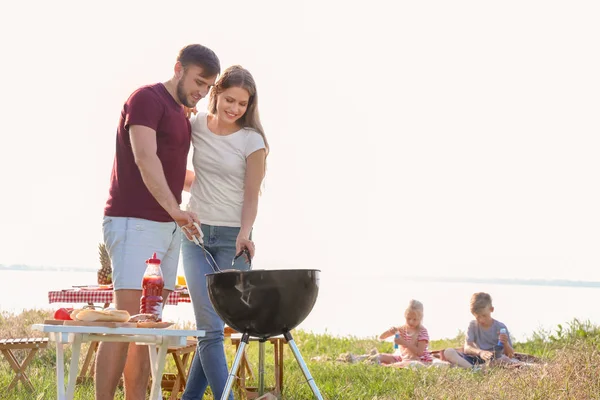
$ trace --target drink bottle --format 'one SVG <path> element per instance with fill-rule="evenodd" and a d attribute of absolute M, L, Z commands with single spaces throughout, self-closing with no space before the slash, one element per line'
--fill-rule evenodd
<path fill-rule="evenodd" d="M 157 321 L 161 322 L 162 318 L 163 300 L 162 293 L 164 285 L 164 281 L 160 265 L 160 260 L 156 256 L 155 252 L 152 257 L 146 261 L 147 267 L 142 280 L 142 296 L 140 300 L 140 313 L 145 314 L 153 314 L 157 316 Z"/>
<path fill-rule="evenodd" d="M 502 356 L 504 353 L 504 345 L 499 339 L 497 343 L 497 344 L 494 350 L 495 350 L 495 357 L 497 358 L 502 357 Z M 499 332 L 499 334 L 506 334 L 507 332 L 508 331 L 504 328 L 501 328 Z"/>

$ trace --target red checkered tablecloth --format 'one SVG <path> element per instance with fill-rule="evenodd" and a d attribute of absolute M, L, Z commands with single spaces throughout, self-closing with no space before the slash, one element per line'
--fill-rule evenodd
<path fill-rule="evenodd" d="M 67 290 L 51 291 L 48 293 L 49 303 L 113 303 L 113 290 L 96 290 L 74 289 L 69 289 Z M 168 305 L 176 305 L 180 302 L 189 303 L 191 302 L 190 298 L 186 291 L 177 290 L 170 293 L 166 303 Z"/>

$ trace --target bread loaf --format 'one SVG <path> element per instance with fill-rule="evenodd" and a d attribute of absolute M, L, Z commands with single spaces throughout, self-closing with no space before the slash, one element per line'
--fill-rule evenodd
<path fill-rule="evenodd" d="M 80 321 L 93 322 L 101 321 L 104 322 L 126 322 L 130 319 L 130 314 L 125 310 L 101 310 L 83 309 L 81 310 L 75 310 L 71 315 L 72 318 Z M 79 311 L 76 314 L 75 311 Z"/>
<path fill-rule="evenodd" d="M 83 310 L 81 309 L 75 309 L 71 311 L 70 316 L 72 320 L 77 320 L 77 318 L 76 317 L 79 312 Z"/>

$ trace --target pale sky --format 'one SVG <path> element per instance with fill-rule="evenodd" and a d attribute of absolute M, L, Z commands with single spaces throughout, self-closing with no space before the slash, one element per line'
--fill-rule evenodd
<path fill-rule="evenodd" d="M 268 160 L 268 173 L 254 234 L 257 250 L 255 268 L 318 268 L 330 276 L 365 274 L 387 276 L 458 276 L 600 280 L 600 188 L 598 181 L 600 166 L 600 51 L 600 3 L 593 1 L 562 2 L 548 1 L 440 1 L 422 2 L 389 0 L 354 3 L 321 1 L 186 2 L 112 1 L 97 2 L 63 1 L 4 2 L 0 7 L 2 144 L 0 148 L 0 263 L 96 268 L 103 209 L 107 197 L 119 112 L 128 95 L 139 86 L 170 79 L 178 50 L 189 43 L 202 43 L 217 52 L 223 67 L 239 63 L 252 72 L 258 84 L 260 113 L 272 150 Z"/>

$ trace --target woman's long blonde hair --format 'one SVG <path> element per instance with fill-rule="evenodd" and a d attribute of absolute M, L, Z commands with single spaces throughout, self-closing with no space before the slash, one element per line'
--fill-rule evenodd
<path fill-rule="evenodd" d="M 269 154 L 269 145 L 260 120 L 258 108 L 258 98 L 256 85 L 253 77 L 249 71 L 238 65 L 234 65 L 229 67 L 225 70 L 212 89 L 210 93 L 208 108 L 210 114 L 216 115 L 217 109 L 217 96 L 230 87 L 238 87 L 247 91 L 249 95 L 248 105 L 245 113 L 237 120 L 237 124 L 242 128 L 249 128 L 259 133 L 263 138 L 265 145 L 266 154 Z"/>

